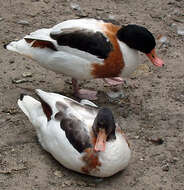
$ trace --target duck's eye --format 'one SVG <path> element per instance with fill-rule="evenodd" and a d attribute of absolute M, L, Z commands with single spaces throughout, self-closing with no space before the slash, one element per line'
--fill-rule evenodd
<path fill-rule="evenodd" d="M 155 57 L 152 53 L 152 58 L 156 58 Z"/>

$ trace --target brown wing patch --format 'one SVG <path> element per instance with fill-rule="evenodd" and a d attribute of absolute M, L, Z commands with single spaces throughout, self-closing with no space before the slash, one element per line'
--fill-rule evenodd
<path fill-rule="evenodd" d="M 25 39 L 27 43 L 32 43 L 31 47 L 46 48 L 53 49 L 51 50 L 57 51 L 56 47 L 54 46 L 52 42 L 43 40 L 40 40 L 28 38 L 23 38 Z"/>
<path fill-rule="evenodd" d="M 85 154 L 82 159 L 85 163 L 85 167 L 84 165 L 81 170 L 85 173 L 88 174 L 93 170 L 99 170 L 99 168 L 97 167 L 101 166 L 101 164 L 98 158 L 98 153 L 93 150 L 95 149 L 91 148 L 87 148 L 84 152 L 85 152 Z"/>
<path fill-rule="evenodd" d="M 39 97 L 41 103 L 42 109 L 46 116 L 48 121 L 52 120 L 51 119 L 51 116 L 53 112 L 52 111 L 51 107 Z"/>
<path fill-rule="evenodd" d="M 110 23 L 104 23 L 102 26 L 101 24 L 102 30 L 106 35 L 110 41 L 112 43 L 113 47 L 112 51 L 109 53 L 108 57 L 104 60 L 104 64 L 102 65 L 97 64 L 99 63 L 93 63 L 92 75 L 96 78 L 104 78 L 115 77 L 120 75 L 122 68 L 123 70 L 124 64 L 123 57 L 118 43 L 116 35 L 117 31 L 121 28 L 118 26 L 116 26 Z"/>
<path fill-rule="evenodd" d="M 93 133 L 92 131 L 91 133 L 91 142 L 93 146 L 92 148 L 88 148 L 84 150 L 84 154 L 85 153 L 83 157 L 82 156 L 82 160 L 86 163 L 84 164 L 86 165 L 81 168 L 82 172 L 87 173 L 85 174 L 90 174 L 91 171 L 94 170 L 92 171 L 97 170 L 98 172 L 100 165 L 101 167 L 101 164 L 98 157 L 98 153 L 95 151 L 94 150 L 94 146 L 96 142 L 96 138 Z"/>

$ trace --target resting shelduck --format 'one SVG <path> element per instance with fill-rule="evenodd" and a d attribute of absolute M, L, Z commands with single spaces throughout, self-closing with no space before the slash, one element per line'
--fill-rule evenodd
<path fill-rule="evenodd" d="M 164 64 L 162 60 L 157 57 L 155 50 L 156 43 L 152 34 L 145 28 L 141 26 L 131 24 L 123 27 L 114 25 L 110 23 L 107 23 L 101 20 L 90 19 L 84 18 L 86 19 L 78 19 L 68 20 L 58 24 L 51 28 L 43 28 L 27 35 L 21 40 L 12 42 L 5 46 L 6 49 L 20 53 L 29 57 L 38 62 L 40 65 L 57 73 L 61 73 L 72 77 L 72 82 L 75 94 L 77 96 L 81 98 L 94 99 L 96 98 L 96 91 L 92 91 L 81 89 L 78 86 L 77 80 L 88 79 L 103 78 L 106 82 L 113 83 L 123 82 L 120 77 L 127 77 L 136 69 L 139 63 L 138 58 L 138 51 L 145 53 L 154 65 L 161 66 Z"/>
<path fill-rule="evenodd" d="M 61 163 L 65 167 L 75 171 L 89 175 L 101 177 L 106 177 L 111 176 L 120 171 L 126 167 L 131 157 L 131 151 L 127 140 L 121 128 L 115 123 L 113 115 L 110 109 L 106 108 L 99 108 L 91 102 L 83 102 L 79 103 L 67 97 L 58 94 L 45 92 L 41 90 L 35 90 L 38 96 L 40 101 L 37 100 L 27 95 L 21 95 L 18 104 L 21 109 L 29 119 L 35 128 L 40 143 L 45 150 L 51 153 L 53 157 Z"/>

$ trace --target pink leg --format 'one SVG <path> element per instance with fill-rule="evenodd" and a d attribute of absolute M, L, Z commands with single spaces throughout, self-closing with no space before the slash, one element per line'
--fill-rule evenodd
<path fill-rule="evenodd" d="M 109 84 L 109 85 L 113 85 L 114 86 L 115 85 L 119 85 L 125 82 L 123 80 L 121 77 L 114 77 L 112 78 L 105 78 L 103 79 L 104 81 L 105 82 Z"/>
<path fill-rule="evenodd" d="M 79 89 L 79 87 L 77 81 L 77 80 L 72 78 L 72 83 L 75 95 L 76 96 L 80 98 L 81 99 L 96 100 L 97 98 L 97 91 L 95 91 L 84 89 Z"/>

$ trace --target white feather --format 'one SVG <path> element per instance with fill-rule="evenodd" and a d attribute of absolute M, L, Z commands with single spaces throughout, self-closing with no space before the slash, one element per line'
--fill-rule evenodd
<path fill-rule="evenodd" d="M 100 20 L 92 19 L 87 19 L 83 18 L 85 19 L 73 19 L 65 21 L 56 25 L 52 28 L 52 32 L 55 32 L 63 30 L 61 29 L 76 28 L 82 28 L 94 31 L 94 32 L 101 31 L 101 29 L 100 24 L 105 23 L 101 20 L 100 22 Z"/>

